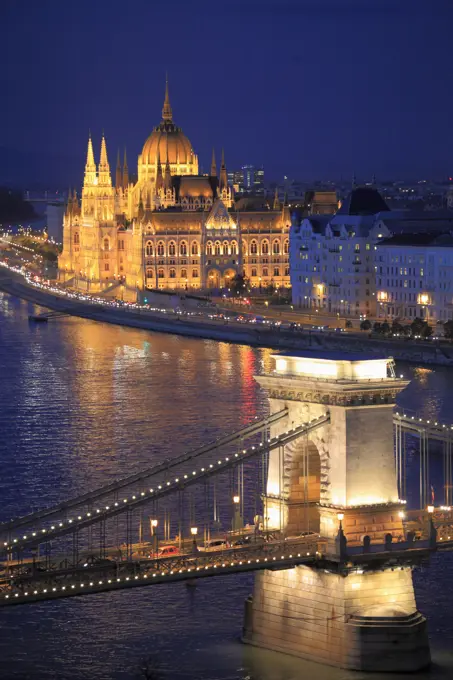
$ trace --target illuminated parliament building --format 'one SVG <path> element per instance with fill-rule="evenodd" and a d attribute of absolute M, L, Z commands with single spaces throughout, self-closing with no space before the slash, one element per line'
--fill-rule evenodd
<path fill-rule="evenodd" d="M 126 156 L 122 165 L 118 156 L 114 187 L 112 180 L 104 135 L 101 144 L 99 164 L 96 166 L 91 137 L 89 139 L 83 186 L 80 203 L 75 193 L 69 200 L 63 223 L 63 250 L 59 260 L 59 279 L 71 287 L 94 293 L 113 289 L 122 283 L 124 299 L 139 299 L 145 290 L 154 288 L 183 290 L 227 287 L 235 273 L 242 273 L 249 278 L 252 286 L 289 286 L 289 244 L 290 212 L 285 200 L 281 205 L 276 194 L 269 205 L 263 202 L 257 209 L 235 204 L 233 190 L 228 184 L 223 152 L 218 173 L 213 152 L 210 174 L 200 174 L 198 157 L 188 139 L 174 122 L 167 83 L 161 121 L 148 137 L 138 158 L 137 182 L 130 182 Z"/>

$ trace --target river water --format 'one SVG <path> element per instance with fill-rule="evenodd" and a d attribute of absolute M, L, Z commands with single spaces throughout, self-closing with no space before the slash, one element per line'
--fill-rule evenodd
<path fill-rule="evenodd" d="M 158 334 L 72 318 L 36 325 L 27 323 L 31 305 L 0 293 L 0 406 L 1 520 L 24 513 L 96 487 L 168 456 L 175 456 L 267 413 L 266 400 L 252 376 L 271 369 L 271 350 Z M 253 588 L 253 574 L 202 580 L 195 589 L 179 584 L 91 596 L 1 610 L 0 678 L 128 680 L 143 677 L 138 670 L 143 660 L 149 658 L 161 668 L 159 677 L 172 679 L 229 680 L 360 680 L 367 675 L 333 669 L 268 651 L 251 648 L 239 643 L 244 600 Z M 453 677 L 453 553 L 433 557 L 429 566 L 413 572 L 419 609 L 428 617 L 434 661 L 433 668 L 419 677 L 433 679 Z M 399 365 L 398 370 L 414 380 L 401 397 L 401 405 L 438 421 L 453 422 L 453 369 L 412 367 Z M 436 493 L 440 493 L 441 456 L 432 463 Z M 415 449 L 410 455 L 413 472 L 411 486 L 415 493 L 418 461 Z"/>

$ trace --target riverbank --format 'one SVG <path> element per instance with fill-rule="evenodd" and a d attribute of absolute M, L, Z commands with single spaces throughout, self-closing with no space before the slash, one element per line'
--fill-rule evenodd
<path fill-rule="evenodd" d="M 0 271 L 0 290 L 50 310 L 106 323 L 110 323 L 158 332 L 243 344 L 259 347 L 301 351 L 308 349 L 319 349 L 349 352 L 363 352 L 389 355 L 398 360 L 414 363 L 446 366 L 453 365 L 453 346 L 440 344 L 433 342 L 413 342 L 400 340 L 372 339 L 364 336 L 308 331 L 297 332 L 262 324 L 249 324 L 197 316 L 184 316 L 171 312 L 152 311 L 141 308 L 114 306 L 98 302 L 84 301 L 51 292 L 28 283 L 23 275 L 1 266 Z"/>

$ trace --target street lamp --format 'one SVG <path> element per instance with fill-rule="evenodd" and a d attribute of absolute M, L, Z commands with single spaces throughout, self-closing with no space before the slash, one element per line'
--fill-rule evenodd
<path fill-rule="evenodd" d="M 234 495 L 233 498 L 234 509 L 232 527 L 234 531 L 240 531 L 243 527 L 240 504 L 240 495 Z"/>
<path fill-rule="evenodd" d="M 427 511 L 429 514 L 433 514 L 434 512 L 434 506 L 432 505 L 428 505 L 427 507 Z"/>
<path fill-rule="evenodd" d="M 153 551 L 156 555 L 157 553 L 157 530 L 158 520 L 156 519 L 150 519 L 151 536 L 153 544 Z"/>
<path fill-rule="evenodd" d="M 194 554 L 198 553 L 198 549 L 197 545 L 196 538 L 198 532 L 198 528 L 196 527 L 191 527 L 190 531 L 193 538 L 192 551 Z"/>
<path fill-rule="evenodd" d="M 337 519 L 339 520 L 340 524 L 340 530 L 342 530 L 342 522 L 344 518 L 344 514 L 343 512 L 339 512 L 338 514 L 337 512 Z"/>

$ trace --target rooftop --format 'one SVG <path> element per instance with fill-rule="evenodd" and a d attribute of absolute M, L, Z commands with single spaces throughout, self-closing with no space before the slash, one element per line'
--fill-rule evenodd
<path fill-rule="evenodd" d="M 351 191 L 349 195 L 345 198 L 336 214 L 339 215 L 361 216 L 368 215 L 375 215 L 381 212 L 390 211 L 384 200 L 377 190 L 371 187 L 357 187 Z"/>
<path fill-rule="evenodd" d="M 399 233 L 378 242 L 379 247 L 384 246 L 401 246 L 424 247 L 436 247 L 440 246 L 445 247 L 453 247 L 453 237 L 449 231 L 432 231 L 430 232 L 404 233 Z"/>

